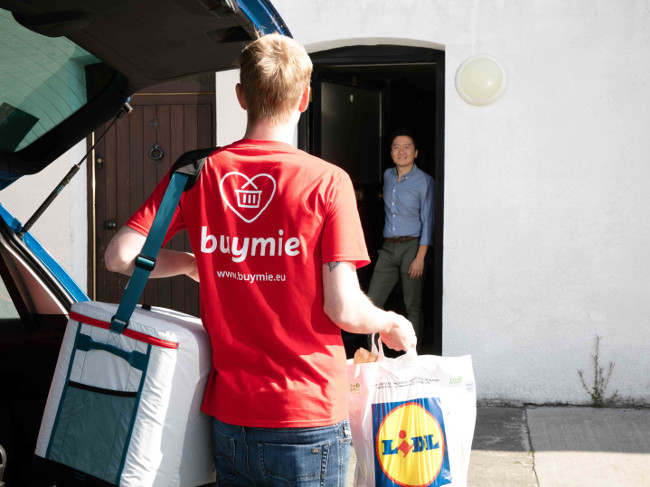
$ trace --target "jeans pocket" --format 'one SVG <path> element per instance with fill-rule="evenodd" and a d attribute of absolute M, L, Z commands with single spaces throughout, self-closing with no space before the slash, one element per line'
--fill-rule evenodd
<path fill-rule="evenodd" d="M 232 480 L 236 477 L 235 456 L 235 438 L 225 434 L 221 433 L 213 422 L 213 455 L 217 476 L 217 484 L 219 485 L 226 481 Z"/>
<path fill-rule="evenodd" d="M 267 481 L 305 486 L 314 485 L 320 485 L 322 480 L 326 477 L 328 460 L 330 449 L 329 443 L 307 444 L 299 445 L 264 443 L 258 445 L 262 471 Z"/>
<path fill-rule="evenodd" d="M 351 429 L 349 420 L 344 420 L 341 424 L 341 443 L 344 444 L 351 444 L 352 442 Z"/>

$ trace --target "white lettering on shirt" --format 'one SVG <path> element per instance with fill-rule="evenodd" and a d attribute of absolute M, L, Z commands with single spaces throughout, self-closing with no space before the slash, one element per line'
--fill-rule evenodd
<path fill-rule="evenodd" d="M 201 252 L 206 253 L 210 253 L 214 252 L 217 246 L 217 241 L 215 237 L 207 234 L 207 227 L 203 226 L 202 228 L 201 243 Z M 222 251 L 223 253 L 223 248 Z"/>
<path fill-rule="evenodd" d="M 249 254 L 250 249 L 250 256 L 266 256 L 270 257 L 281 256 L 283 253 L 288 256 L 295 256 L 300 254 L 300 240 L 296 237 L 287 238 L 283 245 L 283 230 L 278 230 L 278 238 L 268 237 L 246 237 L 242 238 L 235 236 L 221 235 L 218 240 L 217 237 L 208 233 L 208 226 L 202 226 L 201 233 L 201 253 L 214 253 L 217 249 L 223 254 L 230 254 L 233 262 L 241 262 L 245 260 Z"/>

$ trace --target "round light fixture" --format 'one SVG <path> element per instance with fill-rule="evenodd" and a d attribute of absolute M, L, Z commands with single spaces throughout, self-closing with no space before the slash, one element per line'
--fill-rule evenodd
<path fill-rule="evenodd" d="M 487 105 L 496 101 L 502 96 L 505 90 L 506 82 L 505 70 L 499 61 L 493 57 L 488 55 L 478 55 L 470 58 L 463 62 L 459 67 L 456 73 L 455 83 L 457 91 L 463 100 L 470 104 L 480 106 Z"/>

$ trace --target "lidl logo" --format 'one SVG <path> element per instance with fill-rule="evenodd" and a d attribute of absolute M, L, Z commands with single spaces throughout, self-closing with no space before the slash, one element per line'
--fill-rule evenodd
<path fill-rule="evenodd" d="M 399 486 L 408 487 L 441 486 L 451 483 L 451 479 L 443 417 L 438 398 L 421 398 L 402 402 L 373 404 L 373 424 L 375 443 L 375 477 L 377 486 Z"/>

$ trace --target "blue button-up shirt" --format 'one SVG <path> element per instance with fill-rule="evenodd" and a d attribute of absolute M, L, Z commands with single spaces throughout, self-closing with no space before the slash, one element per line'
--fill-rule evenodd
<path fill-rule="evenodd" d="M 384 173 L 384 181 L 383 194 L 385 214 L 384 238 L 391 238 L 405 236 L 411 236 L 420 237 L 419 245 L 432 245 L 433 241 L 434 207 L 434 182 L 433 178 L 415 166 L 398 181 L 396 167 L 388 168 Z"/>

